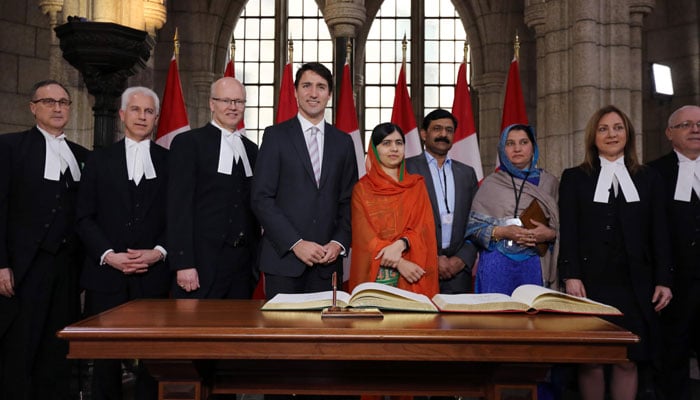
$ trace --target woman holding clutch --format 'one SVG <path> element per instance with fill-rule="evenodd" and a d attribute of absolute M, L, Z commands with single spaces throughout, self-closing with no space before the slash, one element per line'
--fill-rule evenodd
<path fill-rule="evenodd" d="M 534 284 L 557 288 L 558 279 L 554 262 L 557 250 L 556 241 L 558 225 L 557 189 L 558 181 L 554 176 L 537 167 L 538 153 L 534 129 L 527 125 L 510 125 L 502 132 L 498 147 L 500 163 L 499 170 L 485 178 L 473 201 L 466 236 L 481 248 L 475 283 L 475 293 L 501 293 L 510 295 L 514 289 L 523 284 Z"/>
<path fill-rule="evenodd" d="M 559 263 L 560 276 L 564 279 L 567 293 L 588 298 L 615 306 L 623 312 L 625 316 L 606 318 L 638 335 L 641 341 L 628 348 L 630 362 L 612 366 L 610 390 L 613 399 L 634 399 L 637 391 L 637 363 L 651 360 L 657 321 L 657 313 L 671 301 L 671 252 L 664 208 L 664 202 L 661 178 L 655 170 L 639 165 L 636 157 L 634 129 L 628 117 L 615 106 L 607 106 L 595 112 L 588 122 L 585 134 L 585 158 L 581 165 L 565 170 L 562 175 L 559 197 L 561 229 Z M 583 399 L 604 399 L 605 389 L 603 365 L 581 365 L 579 369 L 579 387 Z"/>
<path fill-rule="evenodd" d="M 352 195 L 352 253 L 349 285 L 351 290 L 358 284 L 369 281 L 382 283 L 430 296 L 438 293 L 437 247 L 432 209 L 422 175 L 405 173 L 404 148 L 404 135 L 399 127 L 390 123 L 384 123 L 375 127 L 372 133 L 370 149 L 367 156 L 370 161 L 370 168 L 354 187 Z"/>

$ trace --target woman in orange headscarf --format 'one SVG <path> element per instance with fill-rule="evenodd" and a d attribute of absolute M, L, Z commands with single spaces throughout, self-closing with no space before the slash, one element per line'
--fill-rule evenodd
<path fill-rule="evenodd" d="M 351 290 L 360 283 L 371 281 L 382 283 L 431 297 L 439 292 L 437 246 L 432 209 L 422 175 L 405 173 L 404 150 L 404 134 L 398 126 L 390 123 L 382 123 L 374 128 L 371 138 L 371 148 L 369 152 L 370 168 L 366 175 L 355 185 L 352 195 L 352 254 L 349 286 Z"/>

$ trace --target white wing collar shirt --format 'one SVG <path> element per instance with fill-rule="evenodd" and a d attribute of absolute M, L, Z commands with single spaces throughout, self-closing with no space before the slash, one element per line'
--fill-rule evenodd
<path fill-rule="evenodd" d="M 700 197 L 700 156 L 694 160 L 691 160 L 679 152 L 674 150 L 676 152 L 678 159 L 678 174 L 674 196 L 674 200 L 686 202 L 690 202 L 692 191 L 695 191 L 696 196 Z"/>
<path fill-rule="evenodd" d="M 70 169 L 71 176 L 75 182 L 80 181 L 81 174 L 78 162 L 67 144 L 64 133 L 56 137 L 48 133 L 48 132 L 37 126 L 37 129 L 41 132 L 45 139 L 46 145 L 46 150 L 44 174 L 45 179 L 59 182 L 61 173 L 65 172 L 67 168 Z"/>
<path fill-rule="evenodd" d="M 151 141 L 147 139 L 137 142 L 125 136 L 126 156 L 128 178 L 138 185 L 143 177 L 150 180 L 156 178 L 156 172 L 150 154 L 150 145 Z"/>
<path fill-rule="evenodd" d="M 247 177 L 251 177 L 253 174 L 241 136 L 240 129 L 232 132 L 222 127 L 212 120 L 211 124 L 219 129 L 221 134 L 219 160 L 217 172 L 228 175 L 232 174 L 234 162 L 237 163 L 242 160 L 246 178 Z"/>
<path fill-rule="evenodd" d="M 618 193 L 618 187 L 621 188 L 627 202 L 635 202 L 640 201 L 639 195 L 635 186 L 624 163 L 624 156 L 623 156 L 614 161 L 609 161 L 603 157 L 599 157 L 601 165 L 601 171 L 597 183 L 594 198 L 594 202 L 603 203 L 608 203 L 609 195 L 609 191 L 612 185 L 616 197 Z"/>

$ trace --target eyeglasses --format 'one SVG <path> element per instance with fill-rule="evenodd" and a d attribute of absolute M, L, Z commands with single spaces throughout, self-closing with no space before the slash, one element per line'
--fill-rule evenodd
<path fill-rule="evenodd" d="M 64 98 L 62 99 L 57 100 L 52 98 L 40 98 L 42 99 L 32 100 L 31 103 L 35 104 L 40 103 L 45 106 L 47 107 L 51 107 L 52 108 L 56 106 L 56 104 L 60 105 L 61 108 L 65 108 L 69 107 L 72 103 L 72 101 Z"/>
<path fill-rule="evenodd" d="M 671 129 L 682 129 L 684 130 L 689 129 L 694 126 L 699 129 L 700 129 L 700 121 L 693 122 L 691 121 L 684 121 L 680 123 L 673 126 L 670 126 Z"/>
<path fill-rule="evenodd" d="M 213 97 L 212 96 L 212 100 L 226 104 L 228 106 L 232 106 L 232 105 L 236 107 L 241 106 L 245 106 L 246 102 L 246 100 L 236 99 L 225 99 Z"/>

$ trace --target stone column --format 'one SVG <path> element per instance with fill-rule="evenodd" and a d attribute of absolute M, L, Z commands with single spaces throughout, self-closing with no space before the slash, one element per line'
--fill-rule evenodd
<path fill-rule="evenodd" d="M 641 34 L 642 16 L 652 10 L 654 0 L 630 0 L 630 4 L 623 2 L 592 1 L 528 0 L 525 6 L 525 23 L 535 29 L 537 35 L 538 109 L 538 136 L 545 139 L 544 164 L 550 172 L 559 175 L 563 169 L 580 163 L 586 153 L 583 144 L 585 127 L 589 118 L 597 109 L 608 104 L 614 104 L 630 115 L 636 129 L 641 129 L 642 86 L 641 71 Z M 638 149 L 641 155 L 641 137 L 638 137 Z"/>
<path fill-rule="evenodd" d="M 332 37 L 336 38 L 341 37 L 356 38 L 358 29 L 366 22 L 366 12 L 364 0 L 327 0 L 323 12 L 324 18 L 328 26 Z"/>
<path fill-rule="evenodd" d="M 336 87 L 334 95 L 336 99 L 333 104 L 337 104 L 344 62 L 345 62 L 346 45 L 358 36 L 358 32 L 367 19 L 364 0 L 327 0 L 325 6 L 322 11 L 330 32 L 334 40 L 336 58 L 335 65 L 336 75 L 335 73 Z M 348 60 L 351 66 L 351 71 L 356 71 L 360 70 L 354 62 L 357 57 L 353 57 L 355 49 Z M 362 79 L 352 79 L 353 83 L 353 95 L 358 93 L 358 82 Z"/>
<path fill-rule="evenodd" d="M 474 75 L 472 85 L 478 94 L 479 120 L 479 125 L 477 128 L 479 135 L 479 144 L 482 164 L 484 169 L 484 175 L 489 175 L 495 168 L 498 141 L 499 141 L 504 93 L 504 89 L 507 75 L 507 72 L 491 72 Z"/>
<path fill-rule="evenodd" d="M 202 126 L 211 120 L 211 113 L 209 105 L 210 88 L 216 77 L 215 73 L 204 71 L 199 71 L 191 73 L 191 87 L 195 87 L 197 99 L 196 106 L 195 121 L 190 121 L 190 125 L 192 128 Z"/>
<path fill-rule="evenodd" d="M 642 64 L 643 60 L 642 49 L 642 36 L 643 18 L 653 10 L 655 4 L 655 0 L 632 0 L 630 4 L 630 62 L 629 66 L 630 82 L 630 118 L 636 130 L 637 157 L 641 163 L 643 159 L 644 149 L 644 142 L 643 138 L 644 134 L 643 117 L 643 98 L 642 89 L 643 83 L 642 74 L 645 69 Z"/>

